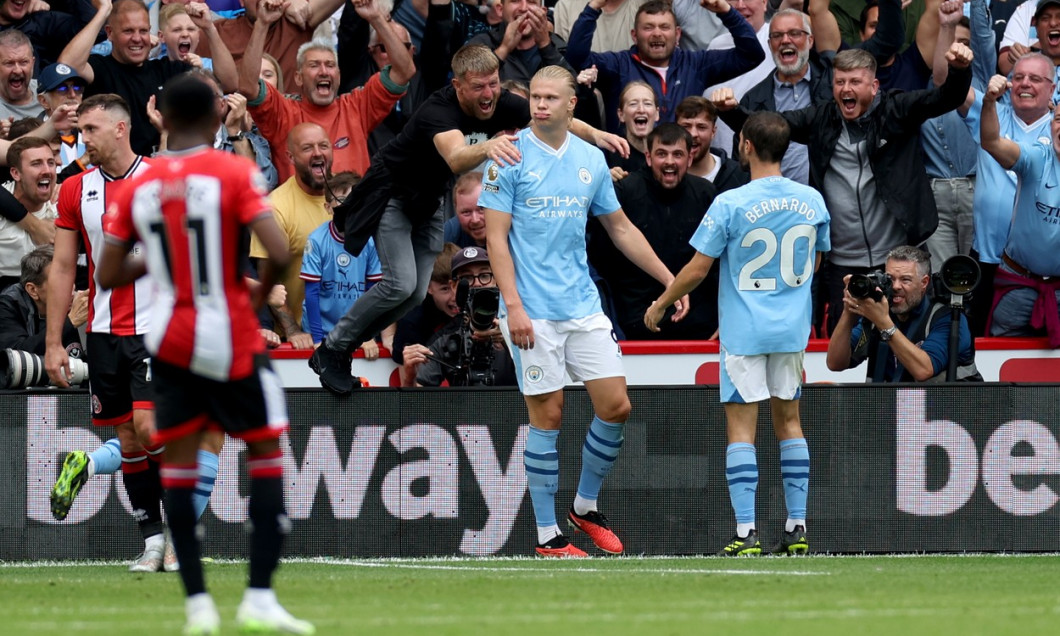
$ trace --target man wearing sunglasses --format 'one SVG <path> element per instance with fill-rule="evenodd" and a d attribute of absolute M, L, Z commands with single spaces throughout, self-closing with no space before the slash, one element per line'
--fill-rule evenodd
<path fill-rule="evenodd" d="M 456 289 L 461 311 L 449 324 L 442 328 L 429 347 L 419 344 L 408 345 L 403 349 L 405 369 L 415 370 L 416 386 L 437 387 L 445 380 L 449 386 L 517 386 L 514 364 L 494 319 L 494 327 L 484 331 L 473 330 L 469 322 L 470 307 L 478 290 L 496 289 L 496 284 L 485 247 L 466 247 L 455 253 L 452 259 L 452 285 Z"/>
<path fill-rule="evenodd" d="M 46 67 L 41 71 L 37 86 L 38 93 L 37 99 L 47 118 L 59 106 L 67 104 L 76 108 L 81 103 L 87 83 L 72 67 L 60 63 L 56 63 Z M 73 115 L 59 131 L 61 142 L 58 170 L 62 170 L 75 161 L 86 152 L 77 127 L 77 118 Z"/>

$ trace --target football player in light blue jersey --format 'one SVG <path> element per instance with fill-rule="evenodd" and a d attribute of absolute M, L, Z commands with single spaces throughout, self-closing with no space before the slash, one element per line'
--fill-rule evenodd
<path fill-rule="evenodd" d="M 488 164 L 479 204 L 486 209 L 487 244 L 492 269 L 503 299 L 500 324 L 516 365 L 519 385 L 528 406 L 530 425 L 523 459 L 537 526 L 537 554 L 548 557 L 583 557 L 587 554 L 566 540 L 557 525 L 554 499 L 558 488 L 559 464 L 556 443 L 561 425 L 566 375 L 585 384 L 595 411 L 582 451 L 582 468 L 576 497 L 567 517 L 570 526 L 587 534 L 598 548 L 609 553 L 621 553 L 624 547 L 596 506 L 600 489 L 622 446 L 624 425 L 630 411 L 620 351 L 609 319 L 602 313 L 599 296 L 589 276 L 586 257 L 585 228 L 588 214 L 596 215 L 618 248 L 633 262 L 666 286 L 674 279 L 641 234 L 620 209 L 602 153 L 567 132 L 576 100 L 574 77 L 560 66 L 547 66 L 536 73 L 530 87 L 531 127 L 520 131 L 513 141 L 522 159 L 513 165 Z M 681 299 L 675 319 L 683 318 L 688 308 L 687 297 Z"/>
<path fill-rule="evenodd" d="M 704 279 L 715 260 L 720 259 L 719 309 L 721 352 L 721 400 L 725 404 L 728 438 L 726 473 L 737 524 L 736 536 L 718 554 L 725 556 L 758 555 L 762 552 L 755 525 L 755 496 L 759 478 L 754 444 L 759 402 L 769 399 L 781 457 L 781 471 L 788 514 L 787 525 L 773 552 L 804 555 L 808 550 L 806 535 L 806 508 L 810 460 L 798 413 L 804 355 L 811 327 L 811 279 L 829 245 L 829 214 L 818 191 L 781 176 L 780 162 L 789 144 L 790 130 L 784 119 L 774 112 L 757 112 L 749 117 L 739 137 L 741 162 L 750 167 L 751 183 L 718 195 L 690 242 L 697 252 L 671 285 L 645 312 L 645 326 L 655 331 L 668 303 L 692 290 Z"/>

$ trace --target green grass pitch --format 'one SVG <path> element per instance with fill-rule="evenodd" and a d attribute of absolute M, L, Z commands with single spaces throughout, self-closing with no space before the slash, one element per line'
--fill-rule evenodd
<path fill-rule="evenodd" d="M 974 556 L 751 558 L 599 558 L 563 561 L 532 559 L 306 560 L 285 562 L 275 578 L 279 598 L 294 615 L 314 621 L 320 634 L 533 634 L 684 634 L 888 636 L 1003 634 L 1022 636 L 1060 634 L 1060 556 Z M 155 636 L 181 633 L 183 605 L 178 574 L 137 575 L 127 572 L 124 564 L 0 563 L 0 635 L 79 634 Z M 224 621 L 222 633 L 236 633 L 233 619 L 246 577 L 245 563 L 207 563 L 207 579 Z"/>

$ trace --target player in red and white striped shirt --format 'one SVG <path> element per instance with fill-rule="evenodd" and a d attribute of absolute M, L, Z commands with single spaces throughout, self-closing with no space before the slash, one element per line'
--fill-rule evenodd
<path fill-rule="evenodd" d="M 283 503 L 282 460 L 278 439 L 288 422 L 281 386 L 267 359 L 255 312 L 290 259 L 285 237 L 272 216 L 263 178 L 253 161 L 211 149 L 219 123 L 213 88 L 196 76 L 182 76 L 167 83 L 159 103 L 171 151 L 128 185 L 111 206 L 106 225 L 107 243 L 97 276 L 104 287 L 124 286 L 149 272 L 159 291 L 147 340 L 152 355 L 158 437 L 168 444 L 161 477 L 166 491 L 166 509 L 186 594 L 186 633 L 211 634 L 219 631 L 220 618 L 204 583 L 191 494 L 197 482 L 196 453 L 205 430 L 218 428 L 247 442 L 251 487 L 250 520 L 252 528 L 249 586 L 236 615 L 243 629 L 311 634 L 314 626 L 291 616 L 276 600 L 270 584 L 289 523 Z M 253 300 L 240 268 L 248 226 L 257 235 L 269 255 Z M 146 262 L 128 253 L 137 240 L 143 242 Z"/>
<path fill-rule="evenodd" d="M 45 365 L 53 384 L 66 387 L 70 361 L 61 341 L 62 326 L 71 302 L 79 242 L 84 242 L 89 264 L 89 314 L 86 343 L 91 355 L 90 383 L 92 420 L 96 426 L 114 426 L 121 445 L 123 481 L 145 542 L 144 554 L 130 567 L 134 571 L 153 571 L 161 569 L 164 544 L 161 510 L 162 489 L 159 474 L 159 459 L 164 447 L 150 442 L 153 421 L 148 352 L 143 343 L 153 291 L 148 279 L 120 289 L 104 290 L 99 287 L 97 271 L 103 248 L 103 217 L 108 203 L 127 179 L 147 169 L 147 161 L 132 151 L 129 142 L 131 119 L 127 105 L 120 96 L 107 94 L 86 98 L 78 108 L 78 119 L 89 159 L 96 168 L 66 180 L 60 189 L 54 258 L 49 277 Z M 53 513 L 59 503 L 68 510 L 76 493 L 76 487 L 62 503 L 57 502 L 53 488 Z M 88 471 L 77 476 L 83 483 Z"/>

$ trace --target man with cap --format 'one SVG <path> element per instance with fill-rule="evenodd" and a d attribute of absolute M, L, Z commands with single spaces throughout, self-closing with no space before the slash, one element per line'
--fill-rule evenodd
<path fill-rule="evenodd" d="M 87 83 L 72 67 L 61 63 L 57 63 L 48 66 L 41 71 L 37 86 L 38 93 L 37 99 L 44 112 L 46 118 L 50 117 L 55 108 L 66 103 L 76 108 L 81 103 Z M 59 164 L 58 168 L 62 170 L 82 156 L 85 152 L 84 145 L 77 127 L 77 118 L 75 114 L 58 130 L 61 141 Z"/>
<path fill-rule="evenodd" d="M 441 329 L 429 347 L 419 344 L 405 346 L 403 353 L 406 372 L 415 372 L 416 386 L 439 387 L 444 379 L 450 386 L 517 386 L 514 364 L 502 337 L 495 317 L 491 329 L 476 331 L 470 323 L 471 305 L 479 306 L 482 302 L 481 298 L 491 296 L 487 290 L 492 290 L 492 308 L 497 308 L 496 287 L 486 248 L 472 246 L 461 249 L 453 255 L 451 269 L 453 286 L 456 290 L 460 313 Z"/>

